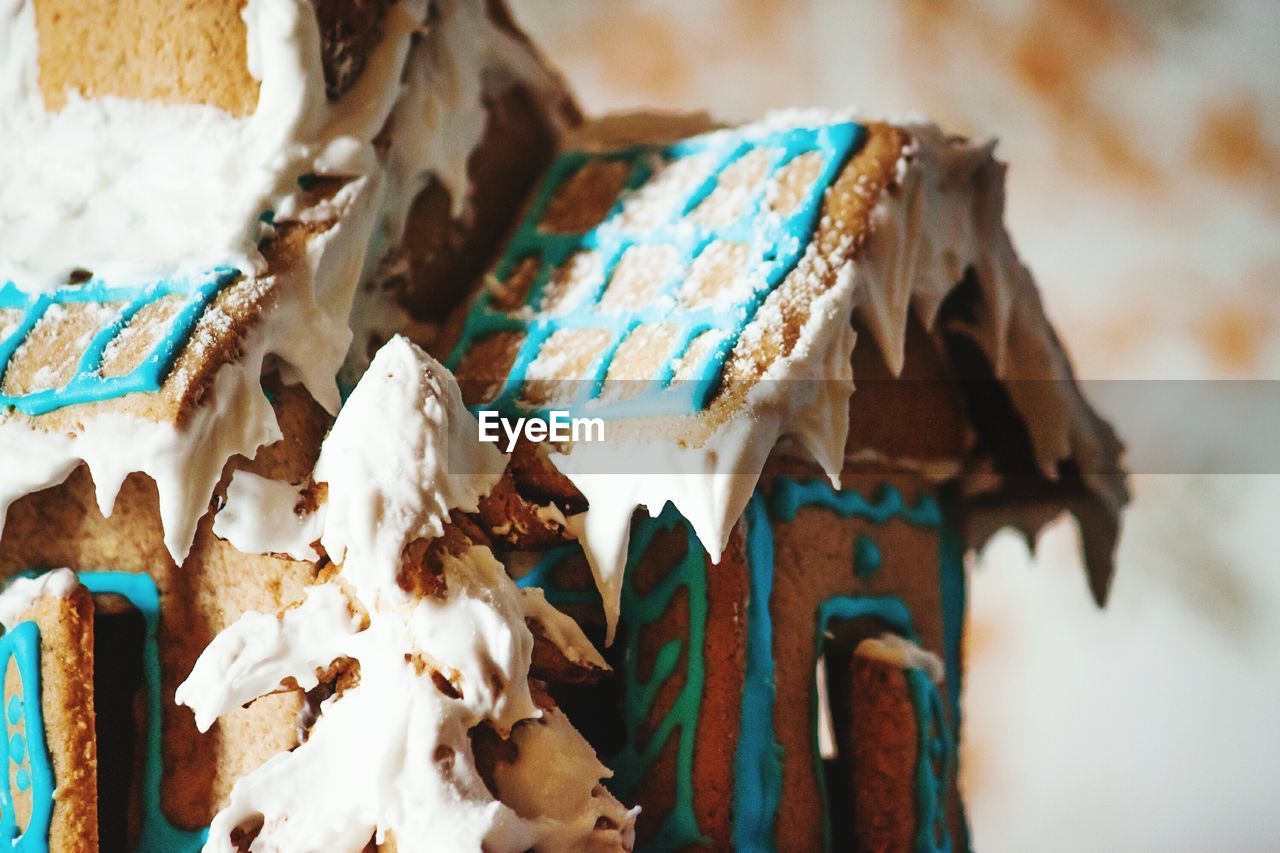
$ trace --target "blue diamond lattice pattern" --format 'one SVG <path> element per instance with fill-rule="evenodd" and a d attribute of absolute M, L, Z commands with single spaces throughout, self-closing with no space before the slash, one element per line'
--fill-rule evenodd
<path fill-rule="evenodd" d="M 568 153 L 558 158 L 547 174 L 537 197 L 495 269 L 494 278 L 502 284 L 527 260 L 535 259 L 538 271 L 523 305 L 508 311 L 495 302 L 495 289 L 485 289 L 473 303 L 447 365 L 455 371 L 473 345 L 492 334 L 516 333 L 523 338 L 497 397 L 483 407 L 512 416 L 545 416 L 546 412 L 521 399 L 529 368 L 550 336 L 565 330 L 606 330 L 609 339 L 580 380 L 570 411 L 607 418 L 692 414 L 706 409 L 716 391 L 727 358 L 764 301 L 798 264 L 811 240 L 827 189 L 866 137 L 865 128 L 849 121 L 814 127 L 715 133 L 664 146 L 642 145 L 604 154 Z M 553 233 L 540 224 L 561 186 L 592 161 L 623 162 L 629 169 L 621 196 L 601 223 L 582 233 Z M 613 358 L 628 335 L 648 323 L 674 328 L 676 341 L 642 392 L 619 402 L 600 398 Z M 695 307 L 684 306 L 676 296 L 691 265 L 713 242 L 748 246 L 747 278 L 751 286 L 730 299 Z M 679 259 L 652 301 L 622 310 L 601 310 L 601 300 L 623 255 L 633 246 L 673 246 Z M 640 229 L 621 215 L 628 196 L 646 184 L 658 168 L 695 155 L 710 160 L 710 169 L 671 209 L 665 220 Z M 712 194 L 726 168 L 758 149 L 767 153 L 767 171 L 734 221 L 716 226 L 699 224 L 689 215 Z M 603 272 L 591 291 L 566 311 L 538 312 L 546 286 L 561 266 L 582 250 L 599 253 Z M 764 195 L 770 179 L 795 158 L 814 151 L 821 156 L 820 170 L 798 204 L 781 216 L 767 208 Z M 701 364 L 683 366 L 682 374 L 694 379 L 672 381 L 695 339 L 715 332 L 717 344 L 701 356 Z"/>
<path fill-rule="evenodd" d="M 129 393 L 159 391 L 203 313 L 218 293 L 241 275 L 230 267 L 219 267 L 201 274 L 164 280 L 137 286 L 113 286 L 95 278 L 79 286 L 66 286 L 46 293 L 26 293 L 9 281 L 0 288 L 0 310 L 21 312 L 16 326 L 0 340 L 0 409 L 14 408 L 33 417 L 68 406 L 117 398 Z M 94 334 L 82 354 L 72 377 L 61 386 L 17 394 L 4 393 L 4 376 L 20 347 L 52 307 L 86 303 L 108 306 L 107 320 Z M 137 366 L 123 375 L 103 376 L 100 368 L 109 345 L 126 329 L 137 314 L 148 305 L 170 297 L 182 298 L 182 304 L 169 320 L 166 331 Z"/>

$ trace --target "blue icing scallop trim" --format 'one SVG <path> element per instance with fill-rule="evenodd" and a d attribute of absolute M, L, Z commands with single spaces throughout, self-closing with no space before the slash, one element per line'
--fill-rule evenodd
<path fill-rule="evenodd" d="M 23 315 L 16 328 L 0 342 L 0 389 L 11 360 L 50 307 L 77 304 L 120 305 L 111 321 L 99 329 L 83 352 L 72 378 L 62 386 L 13 396 L 0 391 L 0 410 L 11 407 L 33 417 L 68 406 L 117 398 L 129 393 L 159 391 L 203 313 L 215 296 L 241 274 L 230 267 L 218 267 L 204 274 L 160 281 L 140 286 L 111 286 L 95 278 L 79 286 L 66 286 L 47 293 L 25 293 L 10 281 L 0 287 L 0 310 L 20 310 Z M 171 295 L 185 298 L 185 304 L 169 322 L 168 330 L 136 368 L 120 376 L 104 377 L 99 372 L 108 345 L 118 337 L 142 308 Z"/>
<path fill-rule="evenodd" d="M 12 850 L 47 853 L 55 786 L 46 742 L 41 704 L 41 686 L 39 661 L 40 634 L 35 622 L 21 622 L 0 637 L 0 675 L 8 671 L 10 661 L 16 662 L 21 693 L 12 695 L 8 703 L 4 723 L 5 730 L 0 737 L 0 844 Z M 14 782 L 20 792 L 31 791 L 31 813 L 25 829 L 19 834 L 12 790 L 9 783 L 11 769 L 14 773 Z M 21 731 L 11 731 L 20 724 Z"/>
<path fill-rule="evenodd" d="M 494 272 L 497 280 L 504 283 L 521 262 L 534 257 L 540 264 L 524 306 L 508 313 L 493 304 L 494 293 L 487 289 L 475 299 L 447 365 L 455 371 L 474 343 L 494 333 L 515 332 L 525 336 L 497 398 L 486 406 L 511 415 L 540 415 L 519 402 L 528 370 L 548 337 L 561 330 L 604 329 L 610 338 L 587 371 L 571 410 L 607 418 L 662 414 L 689 414 L 705 409 L 716 389 L 727 357 L 765 299 L 798 264 L 812 236 L 826 191 L 850 156 L 865 142 L 866 130 L 852 122 L 751 134 L 720 132 L 664 146 L 638 146 L 598 156 L 577 152 L 563 155 L 552 165 L 532 206 Z M 583 233 L 565 234 L 545 232 L 539 225 L 561 185 L 590 162 L 624 162 L 631 168 L 624 189 L 633 191 L 650 179 L 654 162 L 666 163 L 697 155 L 709 156 L 713 165 L 707 177 L 673 208 L 666 221 L 648 230 L 627 230 L 619 218 L 624 203 L 620 199 L 602 223 Z M 738 220 L 721 227 L 700 226 L 685 217 L 714 190 L 723 171 L 742 157 L 756 150 L 769 151 L 768 177 L 800 155 L 817 152 L 823 167 L 803 198 L 785 217 L 763 210 L 763 181 Z M 676 296 L 686 270 L 710 244 L 721 241 L 749 246 L 753 288 L 735 301 L 699 308 L 681 307 Z M 642 393 L 625 401 L 605 402 L 598 399 L 613 357 L 625 338 L 639 326 L 653 323 L 675 328 L 675 344 Z M 599 303 L 621 258 L 632 246 L 673 246 L 680 258 L 655 299 L 640 307 L 605 312 Z M 578 251 L 597 251 L 602 259 L 602 274 L 593 291 L 566 312 L 538 312 L 543 292 L 555 272 Z M 672 384 L 676 368 L 694 340 L 708 331 L 720 334 L 716 347 L 693 372 L 694 380 Z"/>
<path fill-rule="evenodd" d="M 851 490 L 835 491 L 826 480 L 799 481 L 779 476 L 766 499 L 758 490 L 748 506 L 746 548 L 751 584 L 747 615 L 747 666 L 737 753 L 735 757 L 734 844 L 739 850 L 768 851 L 776 849 L 774 829 L 781 792 L 781 758 L 772 721 L 776 695 L 769 600 L 772 591 L 774 560 L 772 521 L 792 522 L 801 507 L 818 506 L 844 517 L 861 517 L 877 525 L 897 517 L 913 525 L 940 528 L 940 581 L 942 585 L 944 652 L 953 721 L 958 721 L 959 647 L 964 605 L 963 563 L 959 542 L 945 522 L 937 500 L 923 494 L 914 507 L 906 504 L 900 491 L 887 483 L 874 502 Z M 918 724 L 919 759 L 916 767 L 917 850 L 950 850 L 950 840 L 945 828 L 947 781 L 954 769 L 954 746 L 938 691 L 925 674 L 914 670 L 907 672 Z M 908 638 L 915 638 L 909 611 L 900 598 L 884 596 L 838 597 L 826 601 L 819 607 L 815 640 L 819 652 L 828 622 L 863 615 L 877 616 Z M 866 545 L 855 545 L 855 571 L 859 557 L 873 563 Z M 815 728 L 812 766 L 821 768 Z M 817 686 L 811 691 L 812 719 L 817 720 Z M 831 845 L 829 820 L 825 826 L 827 848 Z M 877 558 L 880 549 L 868 538 Z M 825 788 L 819 784 L 826 810 Z"/>

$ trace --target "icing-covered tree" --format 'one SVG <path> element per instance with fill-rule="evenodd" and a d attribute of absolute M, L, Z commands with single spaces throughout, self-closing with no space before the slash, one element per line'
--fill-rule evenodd
<path fill-rule="evenodd" d="M 240 779 L 210 829 L 206 850 L 353 850 L 393 840 L 399 851 L 425 849 L 526 850 L 531 848 L 630 849 L 635 817 L 600 785 L 609 774 L 584 739 L 530 678 L 535 642 L 546 642 L 566 666 L 604 671 L 606 664 L 573 621 L 548 605 L 538 589 L 519 589 L 459 512 L 471 512 L 497 481 L 506 461 L 493 446 L 479 443 L 476 426 L 447 370 L 405 339 L 396 337 L 381 350 L 347 402 L 323 446 L 313 479 L 328 486 L 320 542 L 334 565 L 300 602 L 278 615 L 247 613 L 214 640 L 176 696 L 193 709 L 200 729 L 244 703 L 285 687 L 311 691 L 323 681 L 334 683 L 303 743 Z"/>

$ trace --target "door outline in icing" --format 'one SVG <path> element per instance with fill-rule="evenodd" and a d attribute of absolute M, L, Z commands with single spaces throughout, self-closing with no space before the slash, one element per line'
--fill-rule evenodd
<path fill-rule="evenodd" d="M 209 829 L 186 830 L 173 826 L 161 811 L 161 790 L 163 779 L 162 741 L 162 686 L 158 644 L 160 610 L 159 593 L 153 579 L 148 574 L 114 571 L 87 571 L 77 573 L 78 581 L 92 594 L 114 594 L 122 596 L 143 616 L 145 630 L 143 652 L 143 688 L 145 692 L 146 728 L 144 735 L 144 770 L 142 784 L 143 825 L 135 850 L 139 853 L 195 853 L 203 847 Z M 24 711 L 29 705 L 27 697 L 33 692 L 38 696 L 38 630 L 33 622 L 23 622 L 0 638 L 0 644 L 20 632 L 36 635 L 32 652 L 36 679 L 32 682 L 24 675 Z M 15 841 L 13 850 L 47 850 L 47 836 L 52 808 L 53 778 L 49 770 L 48 804 L 43 833 L 38 840 L 27 840 L 35 820 L 35 811 L 26 833 Z M 47 746 L 44 736 L 43 719 L 37 699 L 33 713 L 26 714 L 28 732 L 39 732 L 47 765 Z M 0 806 L 10 806 L 7 769 L 0 783 Z M 9 710 L 5 707 L 6 738 L 0 755 L 7 756 L 9 748 L 7 733 Z M 0 663 L 7 667 L 8 656 L 0 645 Z M 38 576 L 43 571 L 28 571 L 21 576 Z M 0 816 L 0 832 L 10 825 Z M 34 692 L 26 688 L 28 683 L 35 683 L 37 688 Z M 33 771 L 33 784 L 39 777 Z"/>

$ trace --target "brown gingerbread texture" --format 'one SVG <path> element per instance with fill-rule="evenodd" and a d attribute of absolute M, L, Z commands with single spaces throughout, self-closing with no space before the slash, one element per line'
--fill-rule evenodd
<path fill-rule="evenodd" d="M 173 696 L 213 637 L 245 613 L 281 614 L 336 571 L 316 541 L 252 548 L 218 523 L 238 482 L 293 494 L 280 525 L 302 527 L 327 495 L 309 479 L 340 400 L 308 346 L 351 347 L 342 381 L 349 387 L 388 334 L 409 333 L 455 371 L 466 403 L 515 416 L 617 403 L 607 418 L 617 471 L 574 472 L 575 445 L 519 442 L 503 476 L 470 516 L 455 512 L 439 540 L 408 543 L 397 582 L 418 599 L 440 595 L 442 554 L 483 544 L 601 641 L 612 634 L 611 673 L 574 665 L 532 624 L 540 707 L 573 720 L 614 772 L 610 790 L 641 810 L 636 836 L 649 849 L 932 849 L 969 843 L 957 780 L 966 553 L 1002 524 L 1032 532 L 1064 510 L 1081 521 L 1090 588 L 1104 601 L 1126 492 L 1118 439 L 1088 406 L 1001 220 L 1003 167 L 989 148 L 924 125 L 900 125 L 839 113 L 785 113 L 736 129 L 696 116 L 634 114 L 596 121 L 561 139 L 579 117 L 563 88 L 499 2 L 431 4 L 413 46 L 424 51 L 459 9 L 480 13 L 519 60 L 483 77 L 463 189 L 439 172 L 419 176 L 398 237 L 385 246 L 387 221 L 353 232 L 383 196 L 371 176 L 307 175 L 260 245 L 262 268 L 230 273 L 192 315 L 189 294 L 158 298 L 117 324 L 118 306 L 71 298 L 56 308 L 0 307 L 0 337 L 22 330 L 0 369 L 0 431 L 58 462 L 0 469 L 0 576 L 66 566 L 92 585 L 138 579 L 153 589 L 159 748 L 156 775 L 135 774 L 126 796 L 93 797 L 86 768 L 64 757 L 91 754 L 95 698 L 105 718 L 139 676 L 87 694 L 83 677 L 99 658 L 91 616 L 137 618 L 113 589 L 68 597 L 80 621 L 53 620 L 41 661 L 81 675 L 80 691 L 49 711 L 49 750 L 70 794 L 53 819 L 68 839 L 99 830 L 189 845 L 227 803 L 235 782 L 305 738 L 324 700 L 359 683 L 359 669 L 337 661 L 306 696 L 293 681 L 225 716 L 204 736 Z M 238 1 L 188 8 L 158 0 L 78 5 L 36 0 L 41 92 L 50 111 L 75 98 L 117 97 L 252 115 L 258 98 Z M 321 49 L 324 98 L 338 103 L 366 73 L 395 4 L 317 0 L 302 15 Z M 175 348 L 155 388 L 75 398 L 74 390 L 104 334 L 98 378 L 131 377 L 167 346 Z M 472 739 L 491 793 L 513 761 L 502 732 L 474 731 Z M 622 512 L 622 568 L 611 576 L 595 519 Z M 917 652 L 891 663 L 858 655 L 860 641 L 887 635 Z M 374 159 L 410 128 L 399 113 L 369 145 Z M 669 492 L 637 498 L 645 474 L 686 475 Z M 352 294 L 348 317 L 317 318 L 336 293 Z M 416 665 L 448 696 L 449 677 L 424 656 Z M 237 825 L 243 847 L 261 828 Z M 418 843 L 388 836 L 382 850 Z M 72 689 L 53 671 L 49 691 Z"/>
<path fill-rule="evenodd" d="M 129 434 L 155 430 L 197 449 L 178 470 L 183 512 L 197 519 L 190 548 L 175 554 L 164 489 L 134 459 L 125 458 L 118 493 L 103 507 L 104 483 L 84 464 L 70 464 L 49 484 L 20 495 L 0 511 L 0 576 L 54 567 L 145 576 L 156 586 L 160 719 L 140 722 L 133 736 L 137 766 L 125 795 L 112 797 L 113 815 L 95 815 L 93 763 L 66 757 L 93 754 L 93 607 L 76 627 L 59 621 L 45 643 L 42 665 L 79 655 L 78 680 L 48 676 L 60 694 L 45 716 L 58 793 L 51 843 L 97 831 L 96 820 L 124 826 L 131 846 L 145 829 L 197 833 L 224 803 L 235 781 L 271 756 L 296 746 L 304 697 L 296 690 L 268 696 L 231 715 L 201 736 L 189 710 L 175 706 L 172 696 L 212 637 L 246 611 L 276 612 L 297 598 L 327 562 L 242 552 L 213 533 L 213 520 L 234 470 L 305 487 L 338 398 L 321 405 L 294 376 L 282 377 L 273 355 L 262 362 L 263 339 L 308 335 L 293 323 L 298 275 L 312 264 L 350 278 L 339 287 L 390 298 L 405 313 L 398 328 L 425 341 L 486 265 L 563 129 L 579 120 L 571 98 L 498 0 L 451 6 L 472 8 L 521 51 L 522 73 L 487 73 L 469 118 L 483 128 L 467 163 L 468 186 L 448 187 L 429 173 L 409 208 L 403 239 L 385 248 L 384 262 L 367 270 L 350 260 L 350 220 L 375 196 L 371 181 L 339 175 L 316 178 L 297 190 L 295 214 L 278 219 L 262 248 L 263 269 L 237 273 L 196 315 L 156 390 L 131 391 L 37 412 L 0 408 L 0 427 L 43 443 L 85 437 L 113 418 L 140 425 L 114 439 L 127 458 Z M 41 93 L 48 111 L 60 110 L 69 98 L 119 98 L 177 106 L 201 105 L 246 118 L 258 107 L 258 83 L 248 71 L 244 1 L 185 4 L 157 0 L 79 4 L 42 0 L 34 3 Z M 58 390 L 71 380 L 92 340 L 110 324 L 116 306 L 74 301 L 40 316 L 0 371 L 0 393 L 16 398 Z M 388 1 L 310 3 L 319 40 L 326 99 L 335 103 L 356 85 L 383 37 Z M 154 354 L 191 301 L 175 295 L 148 304 L 115 331 L 96 372 L 107 378 L 128 375 Z M 145 791 L 143 744 L 149 725 L 161 728 L 159 791 Z M 246 431 L 270 440 L 220 456 L 220 435 Z M 0 339 L 19 326 L 23 310 L 0 307 Z M 432 4 L 417 43 L 448 26 Z M 383 324 L 358 346 L 372 350 L 396 329 Z M 188 489 L 197 467 L 209 475 L 209 490 Z M 142 808 L 150 795 L 158 797 L 159 815 Z M 94 849 L 96 842 L 83 841 L 59 849 Z M 267 388 L 255 404 L 243 393 Z M 110 594 L 104 602 L 134 612 Z M 387 126 L 384 138 L 406 129 Z"/>
<path fill-rule="evenodd" d="M 788 114 L 727 131 L 702 117 L 632 114 L 591 123 L 576 133 L 529 206 L 508 250 L 436 343 L 471 403 L 515 419 L 557 409 L 604 416 L 619 459 L 654 447 L 715 448 L 719 434 L 773 417 L 767 395 L 779 377 L 828 384 L 812 418 L 832 426 L 849 417 L 832 486 L 830 460 L 816 459 L 799 423 L 752 437 L 767 460 L 717 562 L 678 510 L 652 501 L 632 522 L 611 676 L 589 692 L 560 689 L 561 704 L 615 770 L 614 792 L 642 809 L 636 837 L 650 849 L 956 849 L 969 843 L 957 781 L 966 552 L 1007 523 L 1031 531 L 1066 510 L 1081 522 L 1091 589 L 1105 601 L 1120 508 L 1127 498 L 1116 437 L 1084 402 L 1034 289 L 1000 224 L 1002 168 L 989 149 L 926 127 L 867 122 L 841 114 Z M 607 487 L 590 494 L 547 453 L 516 452 L 511 488 L 528 502 L 556 506 L 568 519 L 558 541 L 498 536 L 514 570 L 602 637 L 606 611 L 592 593 L 588 557 L 570 539 L 589 527 L 595 498 L 614 500 Z M 819 205 L 796 262 L 751 302 L 734 336 L 716 338 L 718 320 L 684 320 L 684 313 L 733 304 L 751 286 L 753 242 L 806 196 Z M 777 154 L 783 132 L 857 121 L 861 139 L 825 178 L 813 152 Z M 888 664 L 853 654 L 859 639 L 893 634 L 938 665 Z M 698 362 L 710 363 L 710 393 L 693 407 L 673 407 L 646 387 L 696 380 Z M 819 340 L 847 335 L 852 396 L 826 393 L 842 377 L 834 359 L 815 368 Z M 622 493 L 659 470 L 646 461 L 603 471 Z M 973 216 L 974 258 L 944 247 Z M 696 152 L 719 145 L 734 152 L 710 177 Z M 610 415 L 598 407 L 620 397 L 654 401 Z M 689 257 L 677 258 L 682 234 L 700 234 Z M 829 755 L 818 752 L 824 718 L 833 726 Z M 577 447 L 571 441 L 553 446 L 571 462 Z M 839 292 L 852 293 L 837 311 L 829 306 Z M 1049 435 L 1071 437 L 1046 453 Z"/>

